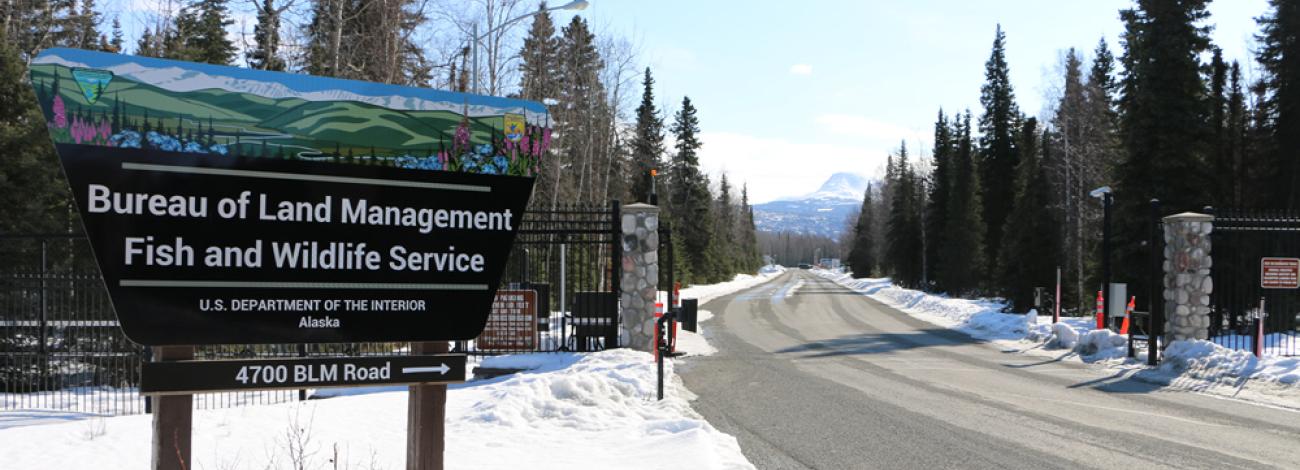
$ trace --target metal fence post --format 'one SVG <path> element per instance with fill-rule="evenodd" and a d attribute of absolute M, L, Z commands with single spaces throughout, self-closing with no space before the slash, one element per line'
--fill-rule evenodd
<path fill-rule="evenodd" d="M 1264 328 L 1264 319 L 1267 315 L 1266 310 L 1266 302 L 1264 297 L 1260 297 L 1258 310 L 1254 316 L 1252 324 L 1252 336 L 1253 338 L 1252 347 L 1255 357 L 1260 358 L 1263 356 L 1265 339 Z"/>
<path fill-rule="evenodd" d="M 1150 260 L 1151 274 L 1148 280 L 1148 296 L 1149 310 L 1147 331 L 1148 335 L 1148 352 L 1147 365 L 1154 366 L 1158 364 L 1159 342 L 1163 318 L 1163 271 L 1162 266 L 1163 250 L 1162 246 L 1163 236 L 1160 232 L 1161 223 L 1160 212 L 1161 205 L 1159 199 L 1151 199 L 1150 204 L 1150 212 L 1148 252 Z"/>
<path fill-rule="evenodd" d="M 40 375 L 43 386 L 49 386 L 48 319 L 47 312 L 48 308 L 47 289 L 48 266 L 47 241 L 43 237 L 40 242 L 41 250 L 40 257 L 39 284 L 39 315 L 38 319 L 39 331 L 39 348 L 41 367 Z"/>
<path fill-rule="evenodd" d="M 567 263 L 566 259 L 567 245 L 563 241 L 560 245 L 560 254 L 559 258 L 560 270 L 560 280 L 558 288 L 561 329 L 562 351 L 568 351 L 568 341 L 570 337 L 569 330 L 569 323 L 565 292 L 567 283 L 566 275 Z M 580 345 L 575 344 L 575 350 L 581 351 Z M 576 336 L 574 336 L 576 342 Z"/>
<path fill-rule="evenodd" d="M 1102 289 L 1107 299 L 1112 298 L 1111 285 L 1112 281 L 1111 276 L 1111 245 L 1110 241 L 1111 235 L 1111 209 L 1113 202 L 1113 197 L 1110 192 L 1106 192 L 1103 196 L 1103 225 L 1102 248 Z M 1116 315 L 1110 310 L 1109 301 L 1103 307 L 1103 317 L 1113 324 L 1112 318 Z"/>
<path fill-rule="evenodd" d="M 619 200 L 611 200 L 610 205 L 610 223 L 609 227 L 611 240 L 610 278 L 611 282 L 609 292 L 615 293 L 616 302 L 621 302 L 621 281 L 623 250 L 621 224 L 621 204 Z M 620 323 L 622 318 L 621 310 L 616 309 L 616 321 Z M 622 334 L 618 334 L 616 343 L 621 343 Z M 619 325 L 614 325 L 615 330 L 619 330 Z M 621 347 L 621 344 L 615 344 L 614 347 Z"/>

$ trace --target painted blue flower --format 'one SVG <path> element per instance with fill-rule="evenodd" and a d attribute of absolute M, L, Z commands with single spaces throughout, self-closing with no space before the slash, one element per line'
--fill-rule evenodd
<path fill-rule="evenodd" d="M 498 168 L 493 164 L 489 163 L 484 165 L 480 168 L 479 172 L 483 174 L 495 175 L 498 174 Z"/>
<path fill-rule="evenodd" d="M 509 159 L 502 155 L 498 155 L 492 159 L 493 164 L 498 168 L 503 170 L 509 167 Z"/>
<path fill-rule="evenodd" d="M 153 131 L 151 131 L 146 134 L 146 139 L 152 147 L 165 151 L 177 152 L 181 151 L 182 147 L 180 142 L 176 138 Z"/>
<path fill-rule="evenodd" d="M 222 155 L 228 155 L 229 152 L 227 146 L 224 144 L 214 144 L 210 146 L 209 151 L 211 153 Z"/>
<path fill-rule="evenodd" d="M 477 159 L 469 156 L 461 157 L 461 165 L 462 171 L 471 172 L 476 171 L 480 163 Z"/>
<path fill-rule="evenodd" d="M 137 132 L 129 130 L 124 130 L 110 137 L 110 141 L 117 147 L 128 148 L 141 148 L 141 135 Z"/>
<path fill-rule="evenodd" d="M 483 156 L 490 156 L 493 152 L 493 147 L 489 144 L 483 144 L 476 147 L 476 154 Z"/>

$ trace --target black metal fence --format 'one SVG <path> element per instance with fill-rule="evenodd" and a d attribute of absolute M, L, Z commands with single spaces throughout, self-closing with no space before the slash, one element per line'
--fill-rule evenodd
<path fill-rule="evenodd" d="M 522 341 L 491 347 L 483 341 L 458 342 L 454 351 L 475 355 L 533 352 L 592 351 L 618 347 L 621 335 L 617 303 L 622 265 L 621 205 L 613 200 L 608 207 L 592 206 L 562 206 L 552 210 L 540 209 L 527 211 L 521 219 L 518 235 L 508 262 L 501 289 L 535 291 L 537 304 L 535 325 L 536 335 Z"/>
<path fill-rule="evenodd" d="M 1214 285 L 1210 301 L 1212 306 L 1209 333 L 1214 342 L 1228 348 L 1251 351 L 1260 340 L 1265 355 L 1300 356 L 1300 290 L 1293 288 L 1264 288 L 1261 263 L 1264 258 L 1300 258 L 1300 215 L 1269 211 L 1221 210 L 1215 214 L 1214 229 L 1212 233 L 1212 274 Z M 1262 325 L 1263 335 L 1258 334 Z"/>
<path fill-rule="evenodd" d="M 150 360 L 150 350 L 130 342 L 122 333 L 86 240 L 73 234 L 0 236 L 0 409 L 50 409 L 111 415 L 145 413 L 149 404 L 137 392 L 141 362 Z M 502 289 L 537 291 L 538 315 L 527 327 L 535 332 L 530 340 L 507 347 L 480 347 L 479 341 L 457 342 L 455 351 L 477 356 L 529 352 L 589 351 L 618 346 L 621 338 L 617 302 L 622 253 L 619 204 L 615 201 L 607 207 L 566 206 L 552 210 L 526 212 L 521 219 L 519 236 L 509 259 Z M 290 357 L 408 355 L 407 343 L 217 345 L 196 348 L 195 359 Z M 206 393 L 195 397 L 196 408 L 212 408 L 283 402 L 308 398 L 304 390 Z"/>

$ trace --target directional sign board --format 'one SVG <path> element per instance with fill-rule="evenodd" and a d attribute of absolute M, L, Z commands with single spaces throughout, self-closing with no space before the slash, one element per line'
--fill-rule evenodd
<path fill-rule="evenodd" d="M 140 393 L 180 394 L 210 391 L 319 388 L 370 385 L 464 382 L 465 378 L 466 359 L 464 355 L 439 355 L 378 357 L 310 358 L 248 360 L 214 360 L 143 363 Z"/>
<path fill-rule="evenodd" d="M 1261 259 L 1261 287 L 1267 289 L 1295 289 L 1300 288 L 1300 259 L 1294 258 L 1282 258 L 1266 257 Z"/>
<path fill-rule="evenodd" d="M 30 77 L 123 330 L 133 341 L 148 345 L 469 340 L 483 329 L 541 159 L 551 141 L 545 108 L 538 103 L 414 88 L 67 49 L 49 49 L 34 59 Z"/>

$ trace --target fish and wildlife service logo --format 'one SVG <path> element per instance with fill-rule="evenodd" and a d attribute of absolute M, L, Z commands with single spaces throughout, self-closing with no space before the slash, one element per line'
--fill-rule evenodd
<path fill-rule="evenodd" d="M 517 114 L 505 114 L 503 120 L 504 133 L 507 139 L 517 143 L 521 141 L 526 130 L 525 116 Z"/>
<path fill-rule="evenodd" d="M 84 96 L 88 103 L 93 105 L 101 98 L 114 76 L 112 72 L 103 70 L 76 68 L 72 70 L 73 77 L 83 93 Z"/>

